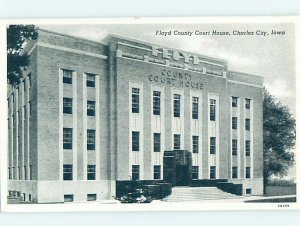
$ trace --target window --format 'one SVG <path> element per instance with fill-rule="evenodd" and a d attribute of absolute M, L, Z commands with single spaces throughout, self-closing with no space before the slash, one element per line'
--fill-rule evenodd
<path fill-rule="evenodd" d="M 174 134 L 174 150 L 180 150 L 180 134 Z"/>
<path fill-rule="evenodd" d="M 246 167 L 246 178 L 251 178 L 251 171 L 250 173 L 251 169 L 250 167 Z"/>
<path fill-rule="evenodd" d="M 154 179 L 159 179 L 157 180 L 161 179 L 161 166 L 159 165 L 154 165 Z"/>
<path fill-rule="evenodd" d="M 96 201 L 97 199 L 97 194 L 87 194 L 87 201 Z"/>
<path fill-rule="evenodd" d="M 160 115 L 160 100 L 161 92 L 157 91 L 153 91 L 153 115 Z"/>
<path fill-rule="evenodd" d="M 216 179 L 216 166 L 210 166 L 210 179 Z"/>
<path fill-rule="evenodd" d="M 216 137 L 210 137 L 210 154 L 216 154 Z"/>
<path fill-rule="evenodd" d="M 72 71 L 68 70 L 63 70 L 63 83 L 70 84 L 72 84 Z"/>
<path fill-rule="evenodd" d="M 245 99 L 245 107 L 246 109 L 250 109 L 251 104 L 251 100 L 249 99 Z"/>
<path fill-rule="evenodd" d="M 250 144 L 251 144 L 250 140 L 246 140 L 245 143 L 245 154 L 246 156 L 250 156 L 251 151 L 250 150 Z"/>
<path fill-rule="evenodd" d="M 198 113 L 199 107 L 199 98 L 197 97 L 192 97 L 192 119 L 198 119 L 199 117 L 199 111 Z"/>
<path fill-rule="evenodd" d="M 238 168 L 236 167 L 232 167 L 232 178 L 238 178 Z"/>
<path fill-rule="evenodd" d="M 95 116 L 95 101 L 88 100 L 87 103 L 87 115 L 90 116 Z"/>
<path fill-rule="evenodd" d="M 132 151 L 139 151 L 139 138 L 140 132 L 136 131 L 132 131 Z"/>
<path fill-rule="evenodd" d="M 236 143 L 238 143 L 236 139 L 233 139 L 232 142 L 232 155 L 235 156 L 237 155 L 238 148 L 238 144 Z"/>
<path fill-rule="evenodd" d="M 237 118 L 238 117 L 232 117 L 232 129 L 237 129 L 237 120 L 238 122 Z"/>
<path fill-rule="evenodd" d="M 29 87 L 28 88 L 30 89 L 32 85 L 31 74 L 30 72 L 28 75 L 28 85 Z"/>
<path fill-rule="evenodd" d="M 236 97 L 232 97 L 232 107 L 237 107 L 238 103 L 238 98 Z"/>
<path fill-rule="evenodd" d="M 95 180 L 96 178 L 96 166 L 94 165 L 88 165 L 87 168 L 87 180 Z"/>
<path fill-rule="evenodd" d="M 72 98 L 63 98 L 63 113 L 68 114 L 72 114 Z"/>
<path fill-rule="evenodd" d="M 139 180 L 139 170 L 140 166 L 138 165 L 132 165 L 132 180 Z"/>
<path fill-rule="evenodd" d="M 252 189 L 251 188 L 247 188 L 246 190 L 246 194 L 251 194 L 252 193 Z"/>
<path fill-rule="evenodd" d="M 86 82 L 86 86 L 89 87 L 95 87 L 95 75 L 93 74 L 86 74 L 86 78 L 87 78 Z"/>
<path fill-rule="evenodd" d="M 72 149 L 72 128 L 63 128 L 63 149 Z"/>
<path fill-rule="evenodd" d="M 215 121 L 216 119 L 216 100 L 214 99 L 210 99 L 210 121 Z"/>
<path fill-rule="evenodd" d="M 23 120 L 26 120 L 27 116 L 27 110 L 26 112 L 27 108 L 26 110 L 26 105 L 24 105 L 23 108 Z"/>
<path fill-rule="evenodd" d="M 192 179 L 199 179 L 199 166 L 192 166 Z"/>
<path fill-rule="evenodd" d="M 22 168 L 18 167 L 18 179 L 21 180 L 21 169 Z"/>
<path fill-rule="evenodd" d="M 132 88 L 132 113 L 139 113 L 139 91 L 141 91 L 137 88 Z"/>
<path fill-rule="evenodd" d="M 248 119 L 245 119 L 245 128 L 246 130 L 250 130 L 250 119 L 246 118 Z"/>
<path fill-rule="evenodd" d="M 63 167 L 63 180 L 73 180 L 73 168 L 72 164 L 64 164 Z"/>
<path fill-rule="evenodd" d="M 93 130 L 87 130 L 87 150 L 95 150 L 95 132 L 97 131 Z"/>
<path fill-rule="evenodd" d="M 27 180 L 27 168 L 28 167 L 24 166 L 24 180 Z"/>
<path fill-rule="evenodd" d="M 180 95 L 178 94 L 174 94 L 173 98 L 174 98 L 173 100 L 174 106 L 173 105 L 174 110 L 173 108 L 174 117 L 180 117 Z"/>
<path fill-rule="evenodd" d="M 192 146 L 193 153 L 198 153 L 199 151 L 199 136 L 192 136 L 192 142 L 193 148 Z"/>
<path fill-rule="evenodd" d="M 12 168 L 8 167 L 8 179 L 12 179 L 12 174 L 11 169 Z"/>
<path fill-rule="evenodd" d="M 30 180 L 33 180 L 32 167 L 32 165 L 29 165 L 29 170 Z"/>
<path fill-rule="evenodd" d="M 29 194 L 28 199 L 29 202 L 33 201 L 32 200 L 32 196 L 33 195 Z"/>
<path fill-rule="evenodd" d="M 26 201 L 26 193 L 23 193 L 23 201 Z"/>
<path fill-rule="evenodd" d="M 29 116 L 32 116 L 32 104 L 30 100 L 29 103 Z"/>
<path fill-rule="evenodd" d="M 23 83 L 23 84 L 24 90 L 23 88 L 25 94 L 26 92 L 26 80 L 24 78 Z"/>
<path fill-rule="evenodd" d="M 64 202 L 73 202 L 74 199 L 74 195 L 72 194 L 66 194 L 68 195 L 64 195 Z"/>
<path fill-rule="evenodd" d="M 160 148 L 161 138 L 161 134 L 159 133 L 154 133 L 154 138 L 153 136 L 154 140 L 153 138 L 154 142 L 154 152 L 160 152 L 161 146 Z"/>

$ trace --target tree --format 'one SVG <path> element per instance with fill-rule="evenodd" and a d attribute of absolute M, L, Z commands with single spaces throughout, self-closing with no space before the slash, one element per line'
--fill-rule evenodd
<path fill-rule="evenodd" d="M 284 105 L 273 96 L 264 88 L 263 93 L 264 93 L 263 110 L 263 121 L 264 161 L 264 190 L 271 176 L 275 176 L 282 177 L 287 175 L 289 169 L 295 162 L 294 158 L 294 154 L 291 150 L 295 147 L 296 133 L 296 125 L 295 120 L 292 115 L 289 111 L 288 107 Z"/>
<path fill-rule="evenodd" d="M 7 29 L 7 75 L 8 83 L 12 85 L 18 85 L 22 76 L 22 69 L 26 69 L 30 62 L 29 55 L 26 53 L 20 53 L 23 49 L 24 45 L 27 42 L 31 40 L 36 40 L 38 37 L 38 31 L 34 25 L 9 25 Z"/>

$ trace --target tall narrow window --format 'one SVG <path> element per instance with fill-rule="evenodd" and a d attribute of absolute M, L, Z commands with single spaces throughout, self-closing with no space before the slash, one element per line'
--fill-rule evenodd
<path fill-rule="evenodd" d="M 232 107 L 237 107 L 238 103 L 238 98 L 236 97 L 232 97 Z"/>
<path fill-rule="evenodd" d="M 93 74 L 88 74 L 87 72 L 86 77 L 86 86 L 89 87 L 95 87 L 95 77 L 97 77 Z"/>
<path fill-rule="evenodd" d="M 68 70 L 63 70 L 63 83 L 70 84 L 72 84 L 72 71 Z"/>
<path fill-rule="evenodd" d="M 28 167 L 24 166 L 24 180 L 25 180 L 29 179 L 27 177 L 27 168 Z"/>
<path fill-rule="evenodd" d="M 236 143 L 238 143 L 236 139 L 232 139 L 232 155 L 235 156 L 237 155 L 238 144 Z"/>
<path fill-rule="evenodd" d="M 26 120 L 27 116 L 27 109 L 25 104 L 23 107 L 23 120 Z"/>
<path fill-rule="evenodd" d="M 29 165 L 29 176 L 30 180 L 33 180 L 33 176 L 32 165 Z"/>
<path fill-rule="evenodd" d="M 157 180 L 161 179 L 161 166 L 159 165 L 154 165 L 154 179 Z"/>
<path fill-rule="evenodd" d="M 68 114 L 72 114 L 72 98 L 63 98 L 63 113 Z"/>
<path fill-rule="evenodd" d="M 246 167 L 246 178 L 251 178 L 251 168 L 250 167 Z"/>
<path fill-rule="evenodd" d="M 246 140 L 245 143 L 245 154 L 246 156 L 250 156 L 251 151 L 250 150 L 251 145 L 249 144 L 251 144 L 250 140 Z"/>
<path fill-rule="evenodd" d="M 30 89 L 32 85 L 31 73 L 29 73 L 28 76 L 28 88 Z"/>
<path fill-rule="evenodd" d="M 160 115 L 160 104 L 161 92 L 157 91 L 153 91 L 153 115 Z"/>
<path fill-rule="evenodd" d="M 132 165 L 132 180 L 139 180 L 140 174 L 139 176 L 140 172 L 140 166 L 138 165 Z"/>
<path fill-rule="evenodd" d="M 8 179 L 12 179 L 12 176 L 11 169 L 12 168 L 8 167 Z"/>
<path fill-rule="evenodd" d="M 245 99 L 245 107 L 246 109 L 250 109 L 251 103 L 251 99 Z"/>
<path fill-rule="evenodd" d="M 87 180 L 95 180 L 96 178 L 96 166 L 94 165 L 88 165 L 87 168 Z"/>
<path fill-rule="evenodd" d="M 63 180 L 73 180 L 73 165 L 71 164 L 64 164 L 63 167 Z"/>
<path fill-rule="evenodd" d="M 72 128 L 63 128 L 63 148 L 66 149 L 72 149 Z"/>
<path fill-rule="evenodd" d="M 174 107 L 173 111 L 174 117 L 180 117 L 180 95 L 178 94 L 174 94 L 173 99 L 174 97 L 173 102 L 173 106 L 174 104 L 173 109 Z"/>
<path fill-rule="evenodd" d="M 237 129 L 238 121 L 237 117 L 232 117 L 232 129 Z"/>
<path fill-rule="evenodd" d="M 87 130 L 87 150 L 95 150 L 95 132 L 97 131 L 93 130 L 89 130 L 91 129 Z"/>
<path fill-rule="evenodd" d="M 210 137 L 210 154 L 216 154 L 216 137 Z"/>
<path fill-rule="evenodd" d="M 192 166 L 192 179 L 197 180 L 195 179 L 199 179 L 199 166 Z"/>
<path fill-rule="evenodd" d="M 139 113 L 139 94 L 140 90 L 137 88 L 132 88 L 132 113 Z"/>
<path fill-rule="evenodd" d="M 180 134 L 174 134 L 174 150 L 180 150 Z"/>
<path fill-rule="evenodd" d="M 238 167 L 232 167 L 232 178 L 238 178 Z"/>
<path fill-rule="evenodd" d="M 161 134 L 159 133 L 154 133 L 153 137 L 154 143 L 154 152 L 160 152 L 161 148 Z"/>
<path fill-rule="evenodd" d="M 247 118 L 245 120 L 245 128 L 246 130 L 250 130 L 250 120 L 251 119 Z"/>
<path fill-rule="evenodd" d="M 216 179 L 216 166 L 210 166 L 210 179 Z"/>
<path fill-rule="evenodd" d="M 87 102 L 87 115 L 90 116 L 95 116 L 95 101 L 89 100 Z"/>
<path fill-rule="evenodd" d="M 216 100 L 214 99 L 210 99 L 210 121 L 216 121 Z"/>
<path fill-rule="evenodd" d="M 32 103 L 33 102 L 29 101 L 29 116 L 32 116 Z"/>
<path fill-rule="evenodd" d="M 140 132 L 136 131 L 132 131 L 132 151 L 139 151 L 139 145 L 140 147 L 139 143 L 140 141 L 139 142 L 140 137 L 139 139 L 140 135 Z"/>
<path fill-rule="evenodd" d="M 192 97 L 192 118 L 194 119 L 198 119 L 199 117 L 199 98 L 197 97 Z"/>
<path fill-rule="evenodd" d="M 192 147 L 193 153 L 198 153 L 199 151 L 199 136 L 192 136 L 192 141 L 193 149 Z"/>

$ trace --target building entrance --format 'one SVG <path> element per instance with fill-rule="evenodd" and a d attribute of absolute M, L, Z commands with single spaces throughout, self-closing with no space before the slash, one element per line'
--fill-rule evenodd
<path fill-rule="evenodd" d="M 190 151 L 186 150 L 174 150 L 172 151 L 165 151 L 163 161 L 164 165 L 163 170 L 164 177 L 164 181 L 171 183 L 172 183 L 173 186 L 185 186 L 189 185 L 191 180 L 192 180 L 192 155 Z"/>

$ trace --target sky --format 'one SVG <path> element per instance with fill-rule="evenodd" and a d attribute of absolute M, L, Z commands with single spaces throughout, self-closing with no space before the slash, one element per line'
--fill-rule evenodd
<path fill-rule="evenodd" d="M 149 24 L 145 25 L 137 24 L 96 24 L 90 25 L 86 24 L 78 25 L 38 25 L 41 28 L 80 37 L 96 41 L 102 41 L 108 34 L 115 34 L 145 41 L 151 43 L 208 56 L 216 58 L 220 58 L 227 61 L 229 70 L 242 72 L 257 75 L 264 78 L 264 85 L 268 91 L 289 108 L 291 113 L 296 116 L 296 91 L 295 68 L 295 49 L 294 28 L 294 24 L 280 24 L 276 23 L 270 24 L 262 23 L 258 24 L 252 23 L 246 24 L 242 23 L 228 24 L 202 24 Z M 211 35 L 199 35 L 183 36 L 173 35 L 175 31 L 189 31 L 194 32 L 197 30 L 204 32 L 210 31 Z M 228 32 L 232 35 L 226 36 L 220 36 L 212 35 L 212 30 Z M 246 32 L 254 32 L 255 35 L 233 35 L 233 31 Z M 291 167 L 288 178 L 294 178 L 296 171 L 295 167 Z M 168 36 L 156 35 L 160 31 L 166 32 L 171 31 L 172 35 Z M 271 35 L 272 31 L 284 31 L 285 35 Z M 270 35 L 256 35 L 256 31 L 262 34 L 262 30 Z"/>

